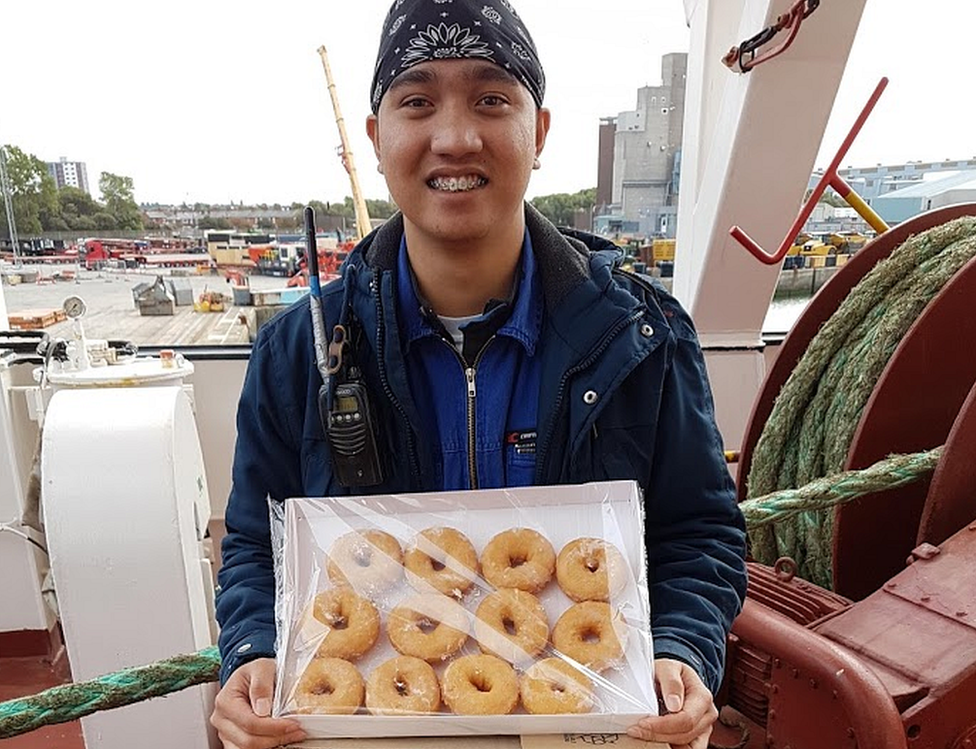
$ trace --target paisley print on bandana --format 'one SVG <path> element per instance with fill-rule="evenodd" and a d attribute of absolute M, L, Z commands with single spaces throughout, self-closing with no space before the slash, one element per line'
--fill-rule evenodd
<path fill-rule="evenodd" d="M 489 21 L 496 24 L 500 24 L 502 20 L 501 14 L 491 6 L 485 5 L 482 10 L 482 15 Z"/>
<path fill-rule="evenodd" d="M 462 29 L 458 24 L 447 25 L 442 23 L 437 26 L 429 25 L 425 31 L 420 31 L 417 36 L 410 40 L 406 52 L 401 59 L 404 68 L 410 67 L 419 63 L 435 59 L 470 58 L 491 58 L 493 53 L 481 39 L 479 35 L 473 34 L 469 28 Z"/>

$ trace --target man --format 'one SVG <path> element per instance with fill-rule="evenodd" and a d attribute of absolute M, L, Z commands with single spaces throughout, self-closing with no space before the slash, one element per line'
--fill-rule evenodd
<path fill-rule="evenodd" d="M 530 36 L 508 2 L 397 0 L 386 20 L 374 76 L 373 110 L 366 127 L 392 196 L 402 213 L 362 241 L 346 261 L 342 278 L 324 289 L 322 304 L 328 329 L 338 321 L 349 328 L 349 351 L 373 400 L 382 481 L 368 488 L 341 485 L 318 412 L 319 387 L 308 306 L 299 304 L 264 326 L 253 350 L 238 413 L 238 438 L 218 599 L 224 684 L 212 719 L 227 747 L 262 749 L 302 738 L 297 723 L 269 717 L 274 681 L 273 577 L 266 498 L 385 493 L 634 479 L 644 488 L 656 677 L 667 715 L 643 719 L 629 731 L 639 738 L 704 749 L 716 714 L 711 695 L 721 682 L 725 638 L 745 594 L 744 531 L 722 455 L 700 349 L 688 316 L 663 289 L 615 270 L 614 246 L 589 235 L 559 231 L 523 201 L 528 182 L 544 147 L 551 116 L 542 106 L 545 79 Z"/>

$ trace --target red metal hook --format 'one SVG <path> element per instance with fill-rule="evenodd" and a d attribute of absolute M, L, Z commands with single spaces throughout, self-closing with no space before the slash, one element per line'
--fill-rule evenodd
<path fill-rule="evenodd" d="M 774 265 L 781 262 L 791 247 L 794 239 L 803 227 L 828 185 L 833 186 L 844 195 L 851 190 L 837 173 L 839 166 L 864 124 L 888 83 L 888 77 L 882 77 L 821 179 L 813 190 L 777 251 L 773 254 L 767 253 L 743 230 L 737 224 L 730 229 L 731 236 L 760 261 L 768 265 Z"/>
<path fill-rule="evenodd" d="M 775 24 L 764 29 L 753 37 L 730 49 L 723 59 L 723 63 L 730 68 L 738 67 L 739 72 L 744 73 L 784 52 L 793 42 L 799 30 L 802 21 L 815 11 L 821 0 L 798 0 L 787 12 L 778 16 Z M 756 50 L 769 42 L 783 30 L 788 30 L 790 35 L 779 45 L 756 58 Z"/>

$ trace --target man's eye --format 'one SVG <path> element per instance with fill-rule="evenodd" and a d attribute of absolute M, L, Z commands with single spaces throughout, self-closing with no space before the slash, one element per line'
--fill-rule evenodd
<path fill-rule="evenodd" d="M 409 108 L 420 108 L 428 105 L 427 100 L 419 97 L 416 97 L 405 100 L 402 105 L 403 106 Z"/>
<path fill-rule="evenodd" d="M 490 106 L 499 106 L 503 105 L 507 103 L 503 97 L 495 95 L 487 95 L 481 98 L 481 103 Z"/>

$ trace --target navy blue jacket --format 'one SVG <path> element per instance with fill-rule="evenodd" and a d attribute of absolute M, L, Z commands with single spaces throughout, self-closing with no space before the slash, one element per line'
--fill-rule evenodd
<path fill-rule="evenodd" d="M 714 694 L 721 681 L 727 634 L 745 596 L 745 533 L 717 429 L 703 359 L 691 321 L 679 304 L 659 286 L 614 269 L 620 254 L 610 242 L 580 233 L 559 231 L 528 205 L 525 214 L 542 280 L 546 311 L 537 355 L 542 357 L 535 484 L 550 485 L 633 478 L 643 487 L 655 656 L 676 658 L 694 667 Z M 348 495 L 333 475 L 317 407 L 321 379 L 316 368 L 307 301 L 294 306 L 264 325 L 254 345 L 238 409 L 238 433 L 217 598 L 223 682 L 242 662 L 274 654 L 274 581 L 266 498 Z M 384 462 L 384 483 L 368 491 L 375 494 L 430 491 L 432 451 L 415 426 L 422 423 L 408 385 L 396 315 L 396 262 L 403 222 L 397 216 L 369 235 L 347 258 L 342 278 L 322 289 L 326 326 L 330 329 L 348 304 L 364 332 L 356 353 L 374 401 Z"/>

